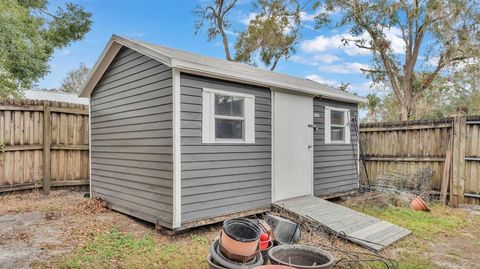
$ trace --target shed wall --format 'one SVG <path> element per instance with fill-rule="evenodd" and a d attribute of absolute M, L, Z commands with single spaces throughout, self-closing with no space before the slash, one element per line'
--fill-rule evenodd
<path fill-rule="evenodd" d="M 325 144 L 324 133 L 325 135 L 325 106 L 349 109 L 351 117 L 358 117 L 358 104 L 346 103 L 337 101 L 315 98 L 314 101 L 314 113 L 318 113 L 321 117 L 314 117 L 314 124 L 318 126 L 317 130 L 314 134 L 314 195 L 317 196 L 327 195 L 354 190 L 358 188 L 358 175 L 356 165 L 356 155 L 358 152 L 357 143 L 359 135 L 354 132 L 355 128 L 350 127 L 351 135 L 351 144 Z"/>
<path fill-rule="evenodd" d="M 91 178 L 91 188 L 93 196 L 105 199 L 114 209 L 142 219 L 168 227 L 172 226 L 172 161 L 172 69 L 156 61 L 130 49 L 123 48 L 116 56 L 95 88 L 91 96 Z"/>
<path fill-rule="evenodd" d="M 269 89 L 181 73 L 181 156 L 182 164 L 181 181 L 182 223 L 254 209 L 270 206 L 271 197 L 271 93 Z M 202 88 L 208 88 L 255 95 L 255 144 L 202 144 Z"/>

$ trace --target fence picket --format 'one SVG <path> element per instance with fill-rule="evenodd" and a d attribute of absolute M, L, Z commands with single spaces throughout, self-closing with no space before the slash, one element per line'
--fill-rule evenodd
<path fill-rule="evenodd" d="M 465 157 L 480 158 L 480 116 L 469 116 L 467 117 L 445 118 L 443 119 L 388 123 L 364 123 L 360 125 L 360 135 L 370 179 L 373 185 L 378 177 L 391 173 L 396 170 L 412 172 L 425 166 L 433 171 L 433 186 L 436 191 L 440 191 L 442 180 L 446 153 L 449 143 L 452 143 L 452 161 L 450 165 L 452 173 L 449 184 L 450 201 L 453 206 L 463 202 L 480 204 L 479 196 L 480 192 L 480 160 L 465 160 Z M 366 176 L 363 171 L 360 175 L 362 182 L 366 181 Z M 456 125 L 458 133 L 454 130 Z"/>
<path fill-rule="evenodd" d="M 6 145 L 0 159 L 0 192 L 29 189 L 42 187 L 47 193 L 50 186 L 71 186 L 88 184 L 88 106 L 63 103 L 32 100 L 5 100 L 0 103 L 0 141 Z M 63 170 L 59 171 L 60 166 Z"/>

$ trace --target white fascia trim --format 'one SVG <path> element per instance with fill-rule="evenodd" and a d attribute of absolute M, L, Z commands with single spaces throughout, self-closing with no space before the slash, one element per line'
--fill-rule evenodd
<path fill-rule="evenodd" d="M 106 70 L 122 47 L 125 46 L 160 62 L 170 67 L 171 65 L 171 58 L 167 55 L 161 54 L 149 48 L 139 44 L 133 41 L 126 39 L 116 35 L 113 35 L 102 52 L 91 71 L 87 79 L 83 85 L 79 97 L 89 97 L 92 92 L 94 88 L 101 78 Z"/>
<path fill-rule="evenodd" d="M 189 73 L 222 79 L 232 81 L 236 81 L 259 86 L 273 88 L 278 88 L 324 97 L 327 99 L 358 103 L 362 103 L 366 102 L 366 99 L 359 96 L 350 95 L 346 96 L 337 94 L 327 89 L 313 88 L 308 88 L 292 83 L 285 81 L 273 80 L 253 73 L 247 72 L 235 71 L 235 72 L 197 63 L 189 62 L 176 59 L 172 59 L 172 66 L 176 67 L 185 72 Z"/>
<path fill-rule="evenodd" d="M 119 51 L 121 49 L 122 45 L 114 41 L 113 37 L 112 37 L 103 51 L 99 58 L 90 72 L 88 77 L 82 86 L 81 91 L 78 97 L 89 97 L 94 88 L 97 84 L 112 61 Z"/>
<path fill-rule="evenodd" d="M 172 68 L 172 79 L 173 113 L 173 211 L 172 228 L 181 228 L 181 120 L 180 99 L 181 95 L 180 88 L 180 72 L 177 68 Z"/>

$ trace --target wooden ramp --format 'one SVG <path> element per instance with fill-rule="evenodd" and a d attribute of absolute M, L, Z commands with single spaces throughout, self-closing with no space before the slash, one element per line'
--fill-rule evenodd
<path fill-rule="evenodd" d="M 412 233 L 411 231 L 390 223 L 364 214 L 337 204 L 312 196 L 306 196 L 275 202 L 274 206 L 281 208 L 301 217 L 306 218 L 315 223 L 325 228 L 330 232 L 343 237 L 350 241 L 372 250 L 378 251 Z"/>

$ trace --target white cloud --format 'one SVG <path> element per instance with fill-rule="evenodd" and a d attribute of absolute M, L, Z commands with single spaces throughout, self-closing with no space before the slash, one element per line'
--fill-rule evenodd
<path fill-rule="evenodd" d="M 318 54 L 308 58 L 301 56 L 295 55 L 290 58 L 294 62 L 307 65 L 318 66 L 321 64 L 330 64 L 337 61 L 341 60 L 341 58 L 340 58 L 335 55 L 331 54 Z"/>
<path fill-rule="evenodd" d="M 368 92 L 369 92 L 373 85 L 373 82 L 371 81 L 365 81 L 367 82 L 356 84 L 351 84 L 350 87 L 351 90 L 358 93 L 359 92 L 363 93 Z"/>
<path fill-rule="evenodd" d="M 397 54 L 404 54 L 405 52 L 405 44 L 403 39 L 402 38 L 402 33 L 400 29 L 396 27 L 391 28 L 383 30 L 386 37 L 391 43 L 392 50 Z"/>
<path fill-rule="evenodd" d="M 229 30 L 225 30 L 225 33 L 232 36 L 236 36 L 235 37 L 239 35 L 239 33 Z"/>
<path fill-rule="evenodd" d="M 324 65 L 319 67 L 320 70 L 325 72 L 336 73 L 344 74 L 357 73 L 362 73 L 361 69 L 367 69 L 368 65 L 360 63 L 354 62 L 352 63 L 344 63 L 332 65 Z"/>
<path fill-rule="evenodd" d="M 306 40 L 302 42 L 300 46 L 302 50 L 303 50 L 308 53 L 321 52 L 334 48 L 339 48 L 339 47 L 341 43 L 341 36 L 339 35 L 335 35 L 331 37 L 327 37 L 322 35 L 320 35 L 311 40 Z"/>
<path fill-rule="evenodd" d="M 362 55 L 366 55 L 370 54 L 370 50 L 359 48 L 352 43 L 354 42 L 349 42 L 348 44 L 344 44 L 343 39 L 350 40 L 361 38 L 365 39 L 367 41 L 366 44 L 368 44 L 371 39 L 366 33 L 359 37 L 355 37 L 347 33 L 342 34 L 338 34 L 330 36 L 326 36 L 322 35 L 317 36 L 313 39 L 303 41 L 300 45 L 301 49 L 308 53 L 322 52 L 335 49 L 340 49 L 350 56 Z M 392 50 L 397 54 L 404 54 L 404 44 L 403 40 L 401 36 L 401 30 L 397 28 L 393 27 L 384 31 L 385 36 L 391 43 Z"/>
<path fill-rule="evenodd" d="M 300 19 L 303 21 L 313 21 L 315 17 L 318 14 L 310 14 L 304 11 L 301 11 L 300 14 Z"/>
<path fill-rule="evenodd" d="M 324 84 L 335 87 L 337 87 L 341 85 L 337 82 L 333 80 L 328 80 L 321 77 L 315 74 L 312 74 L 305 76 L 305 78 L 319 83 Z"/>
<path fill-rule="evenodd" d="M 328 64 L 330 64 L 339 60 L 341 59 L 335 55 L 331 54 L 318 54 L 313 57 L 313 60 L 316 61 Z"/>
<path fill-rule="evenodd" d="M 251 22 L 250 21 L 254 19 L 257 14 L 258 13 L 252 12 L 242 18 L 240 21 L 242 24 L 247 25 Z"/>

